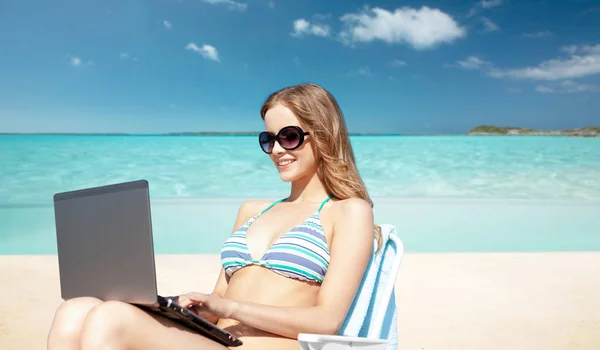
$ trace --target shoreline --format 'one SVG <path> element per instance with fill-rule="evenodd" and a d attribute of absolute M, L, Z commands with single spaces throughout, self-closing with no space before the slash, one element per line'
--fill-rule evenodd
<path fill-rule="evenodd" d="M 404 200 L 375 198 L 373 210 L 376 224 L 393 224 L 405 244 L 407 252 L 427 252 L 431 253 L 452 252 L 565 252 L 600 251 L 600 237 L 598 233 L 597 217 L 600 210 L 600 202 L 587 202 L 528 200 L 509 201 L 487 200 Z M 205 254 L 218 253 L 223 243 L 231 233 L 233 222 L 243 198 L 218 198 L 200 199 L 189 199 L 151 200 L 151 211 L 153 235 L 156 254 Z M 0 236 L 0 255 L 19 253 L 31 255 L 56 253 L 55 217 L 52 202 L 44 205 L 23 207 L 0 206 L 0 220 L 3 224 Z M 183 246 L 177 242 L 188 242 Z"/>
<path fill-rule="evenodd" d="M 534 198 L 526 197 L 500 197 L 496 196 L 480 197 L 424 196 L 380 196 L 375 195 L 370 196 L 376 207 L 378 203 L 387 204 L 391 203 L 398 204 L 444 204 L 449 205 L 458 203 L 473 204 L 504 204 L 508 205 L 512 204 L 523 205 L 583 205 L 583 206 L 600 204 L 600 198 L 586 199 L 577 198 L 539 197 Z M 209 202 L 232 203 L 237 203 L 247 200 L 255 200 L 257 199 L 274 201 L 282 198 L 280 196 L 205 196 L 173 197 L 161 197 L 151 196 L 150 201 L 162 204 L 192 204 Z M 0 208 L 10 208 L 48 206 L 53 206 L 53 200 L 49 199 L 44 201 L 18 202 L 6 201 L 4 202 L 0 201 Z M 137 177 L 127 181 L 135 181 Z"/>
<path fill-rule="evenodd" d="M 600 287 L 600 252 L 582 253 L 405 253 L 396 285 L 396 300 L 398 308 L 399 349 L 540 349 L 551 350 L 600 348 L 600 299 L 596 296 Z M 56 256 L 0 256 L 0 285 L 12 287 L 0 289 L 3 306 L 0 315 L 0 347 L 13 350 L 45 348 L 46 336 L 54 311 L 61 301 Z M 218 275 L 220 264 L 218 255 L 160 255 L 155 256 L 159 294 L 168 295 L 191 291 L 210 292 Z"/>

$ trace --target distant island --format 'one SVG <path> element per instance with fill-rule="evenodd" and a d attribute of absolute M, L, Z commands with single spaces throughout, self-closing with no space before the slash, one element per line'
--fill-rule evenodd
<path fill-rule="evenodd" d="M 600 137 L 600 127 L 587 127 L 575 129 L 557 130 L 540 130 L 515 127 L 504 127 L 488 125 L 481 125 L 472 129 L 467 133 L 470 135 L 525 135 L 548 136 L 562 136 L 585 137 Z"/>

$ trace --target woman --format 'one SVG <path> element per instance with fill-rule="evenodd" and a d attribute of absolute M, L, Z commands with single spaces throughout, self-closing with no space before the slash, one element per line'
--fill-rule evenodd
<path fill-rule="evenodd" d="M 344 320 L 358 288 L 372 252 L 374 235 L 380 241 L 380 230 L 374 224 L 371 200 L 358 173 L 343 116 L 334 97 L 321 87 L 310 83 L 286 88 L 269 96 L 260 111 L 267 130 L 259 135 L 260 147 L 271 158 L 283 181 L 291 183 L 291 192 L 287 198 L 272 203 L 264 201 L 249 201 L 241 204 L 232 234 L 224 244 L 221 252 L 222 270 L 211 295 L 192 293 L 179 296 L 179 304 L 195 311 L 241 339 L 244 344 L 236 349 L 298 349 L 297 339 L 298 333 L 336 334 Z M 48 349 L 227 349 L 221 345 L 159 316 L 152 315 L 126 303 L 88 298 L 75 298 L 62 303 L 55 315 L 48 338 Z"/>

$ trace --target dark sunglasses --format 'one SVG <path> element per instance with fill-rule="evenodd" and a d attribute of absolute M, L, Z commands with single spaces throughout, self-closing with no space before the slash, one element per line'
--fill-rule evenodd
<path fill-rule="evenodd" d="M 275 140 L 279 143 L 281 147 L 287 150 L 293 150 L 299 147 L 303 144 L 304 140 L 304 136 L 309 134 L 308 132 L 304 132 L 300 127 L 296 126 L 288 126 L 283 128 L 275 135 L 265 131 L 259 134 L 259 143 L 263 151 L 268 154 L 272 153 Z"/>

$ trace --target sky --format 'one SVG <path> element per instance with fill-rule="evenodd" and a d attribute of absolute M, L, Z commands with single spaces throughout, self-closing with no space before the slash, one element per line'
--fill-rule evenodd
<path fill-rule="evenodd" d="M 445 1 L 271 0 L 120 0 L 86 1 L 3 0 L 0 4 L 0 132 L 110 132 L 151 133 L 201 131 L 259 131 L 265 128 L 258 111 L 269 94 L 288 85 L 311 82 L 325 87 L 337 98 L 351 132 L 404 133 L 463 133 L 480 124 L 549 129 L 600 126 L 600 0 L 565 0 L 539 1 L 513 0 Z"/>

